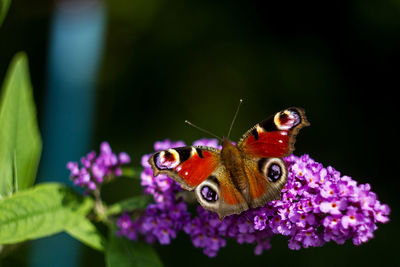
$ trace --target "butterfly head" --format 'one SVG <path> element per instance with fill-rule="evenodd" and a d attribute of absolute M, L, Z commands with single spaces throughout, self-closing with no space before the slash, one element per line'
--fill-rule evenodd
<path fill-rule="evenodd" d="M 231 145 L 234 146 L 233 142 L 231 141 L 229 137 L 222 137 L 221 145 L 224 147 L 225 146 Z"/>
<path fill-rule="evenodd" d="M 229 155 L 234 156 L 232 155 L 236 155 L 239 156 L 239 152 L 237 148 L 233 142 L 227 137 L 224 137 L 223 136 L 221 146 L 222 144 L 222 149 L 221 153 L 223 158 L 225 157 L 225 158 Z"/>

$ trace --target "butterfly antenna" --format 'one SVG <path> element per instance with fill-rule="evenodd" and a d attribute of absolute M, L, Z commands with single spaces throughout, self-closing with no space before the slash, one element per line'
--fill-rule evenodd
<path fill-rule="evenodd" d="M 208 134 L 215 137 L 221 141 L 222 141 L 222 138 L 213 133 L 198 126 L 194 124 L 187 120 L 185 120 L 185 123 L 189 124 L 189 125 L 194 127 L 195 128 Z"/>
<path fill-rule="evenodd" d="M 240 100 L 236 110 L 235 114 L 230 126 L 227 137 L 229 139 L 232 128 L 237 117 L 239 110 L 240 107 L 243 101 L 241 98 Z"/>

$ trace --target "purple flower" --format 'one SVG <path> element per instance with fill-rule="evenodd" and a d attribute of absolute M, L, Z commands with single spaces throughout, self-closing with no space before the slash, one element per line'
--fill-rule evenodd
<path fill-rule="evenodd" d="M 358 213 L 356 208 L 349 208 L 346 214 L 341 218 L 341 222 L 343 229 L 354 228 L 359 224 L 361 224 L 363 220 L 363 215 Z"/>
<path fill-rule="evenodd" d="M 341 201 L 337 199 L 336 199 L 329 201 L 322 201 L 319 207 L 322 213 L 329 213 L 335 215 L 339 215 L 343 213 L 340 211 L 344 209 L 344 205 L 346 205 L 344 201 Z"/>
<path fill-rule="evenodd" d="M 254 229 L 257 230 L 264 230 L 266 228 L 267 224 L 266 225 L 267 216 L 264 214 L 261 214 L 254 216 Z M 275 218 L 279 220 L 277 221 L 280 221 L 280 218 L 278 217 Z"/>
<path fill-rule="evenodd" d="M 155 228 L 154 232 L 153 233 L 158 239 L 161 245 L 162 244 L 169 244 L 171 241 L 171 239 L 176 237 L 176 232 L 174 231 L 166 225 L 165 227 L 161 227 Z"/>
<path fill-rule="evenodd" d="M 70 179 L 73 181 L 74 185 L 82 187 L 89 191 L 93 191 L 106 180 L 117 176 L 121 176 L 122 172 L 121 169 L 121 165 L 126 164 L 130 162 L 130 158 L 128 154 L 124 152 L 119 153 L 118 156 L 112 152 L 110 145 L 106 142 L 102 142 L 100 146 L 100 154 L 97 156 L 95 151 L 92 151 L 85 156 L 80 159 L 81 166 L 83 167 L 79 168 L 79 162 L 67 162 L 67 168 L 70 172 Z"/>
<path fill-rule="evenodd" d="M 132 231 L 132 230 L 135 226 L 129 215 L 126 213 L 125 213 L 118 219 L 117 224 L 119 231 L 117 231 L 117 235 L 120 236 L 126 236 L 128 239 L 133 240 L 137 240 L 137 235 L 136 231 Z"/>
<path fill-rule="evenodd" d="M 178 196 L 182 190 L 180 186 L 170 178 L 164 175 L 154 177 L 150 166 L 147 161 L 150 155 L 143 155 L 142 160 L 143 170 L 141 176 L 141 183 L 144 189 L 145 193 L 153 195 L 155 203 L 148 206 L 144 214 L 137 219 L 128 221 L 126 213 L 118 220 L 119 234 L 124 235 L 131 239 L 135 239 L 139 235 L 143 235 L 146 241 L 150 243 L 157 241 L 161 244 L 170 244 L 171 240 L 176 238 L 178 232 L 182 231 L 190 236 L 194 247 L 202 249 L 204 253 L 210 257 L 215 257 L 221 247 L 225 247 L 227 239 L 233 239 L 240 244 L 246 243 L 255 244 L 254 253 L 258 255 L 271 248 L 271 239 L 276 233 L 288 237 L 288 248 L 295 250 L 303 248 L 321 246 L 330 240 L 342 245 L 347 240 L 351 240 L 356 245 L 362 244 L 372 238 L 378 223 L 386 223 L 389 219 L 390 208 L 385 204 L 381 204 L 369 184 L 361 185 L 348 176 L 343 176 L 331 166 L 326 167 L 305 155 L 299 157 L 291 155 L 285 159 L 288 169 L 288 181 L 281 193 L 281 200 L 272 201 L 259 208 L 248 210 L 238 215 L 227 216 L 220 222 L 216 213 L 204 209 L 199 205 L 195 214 L 190 214 L 187 210 L 187 203 Z M 166 140 L 155 143 L 154 150 L 161 150 L 186 145 L 182 142 L 173 142 Z M 220 148 L 216 140 L 210 139 L 200 139 L 193 144 Z M 71 173 L 78 174 L 80 172 L 76 164 L 70 164 Z"/>

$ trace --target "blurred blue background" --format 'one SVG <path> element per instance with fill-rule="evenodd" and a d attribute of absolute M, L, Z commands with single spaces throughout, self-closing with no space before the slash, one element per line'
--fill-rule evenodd
<path fill-rule="evenodd" d="M 299 134 L 295 154 L 309 153 L 311 157 L 327 166 L 331 166 L 362 183 L 370 183 L 381 201 L 392 206 L 391 221 L 374 232 L 376 237 L 366 244 L 357 247 L 348 242 L 344 245 L 328 244 L 323 247 L 290 251 L 285 237 L 275 237 L 272 241 L 272 249 L 261 256 L 254 256 L 253 247 L 229 242 L 216 259 L 209 259 L 192 246 L 188 237 L 182 234 L 168 246 L 155 246 L 166 266 L 240 266 L 245 265 L 308 266 L 394 266 L 400 236 L 397 163 L 398 133 L 398 98 L 395 94 L 399 88 L 400 2 L 396 0 L 374 1 L 370 0 L 286 2 L 248 1 L 119 0 L 109 1 L 92 0 L 78 1 L 12 1 L 9 12 L 0 30 L 0 76 L 2 81 L 11 58 L 17 52 L 23 50 L 29 55 L 31 76 L 44 145 L 38 181 L 60 180 L 68 183 L 68 173 L 65 169 L 66 160 L 76 160 L 90 149 L 97 149 L 101 141 L 108 140 L 115 151 L 126 151 L 131 155 L 135 166 L 139 166 L 141 154 L 152 152 L 154 141 L 168 138 L 189 143 L 205 135 L 183 123 L 187 119 L 220 135 L 226 134 L 239 99 L 243 97 L 244 102 L 231 136 L 235 141 L 249 128 L 271 114 L 288 106 L 305 107 L 311 125 Z M 55 266 L 71 266 L 104 265 L 103 255 L 75 242 L 67 236 L 60 235 L 24 244 L 1 263 L 7 266 Z M 141 190 L 134 181 L 121 179 L 105 188 L 105 199 L 110 202 L 127 197 Z"/>

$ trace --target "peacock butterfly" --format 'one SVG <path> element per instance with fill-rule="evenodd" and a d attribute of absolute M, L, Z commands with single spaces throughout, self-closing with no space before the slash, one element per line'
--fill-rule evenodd
<path fill-rule="evenodd" d="M 232 214 L 238 214 L 250 208 L 260 207 L 272 200 L 280 199 L 280 192 L 287 181 L 287 166 L 282 158 L 289 155 L 293 152 L 296 135 L 301 128 L 309 125 L 303 109 L 295 107 L 291 107 L 281 111 L 259 123 L 245 133 L 235 146 L 228 137 L 222 138 L 222 149 L 202 146 L 192 146 L 173 148 L 157 152 L 150 157 L 149 162 L 152 167 L 155 177 L 159 174 L 165 174 L 177 181 L 183 189 L 194 191 L 198 202 L 206 209 L 216 212 L 221 219 Z M 232 120 L 231 129 L 233 124 Z"/>

